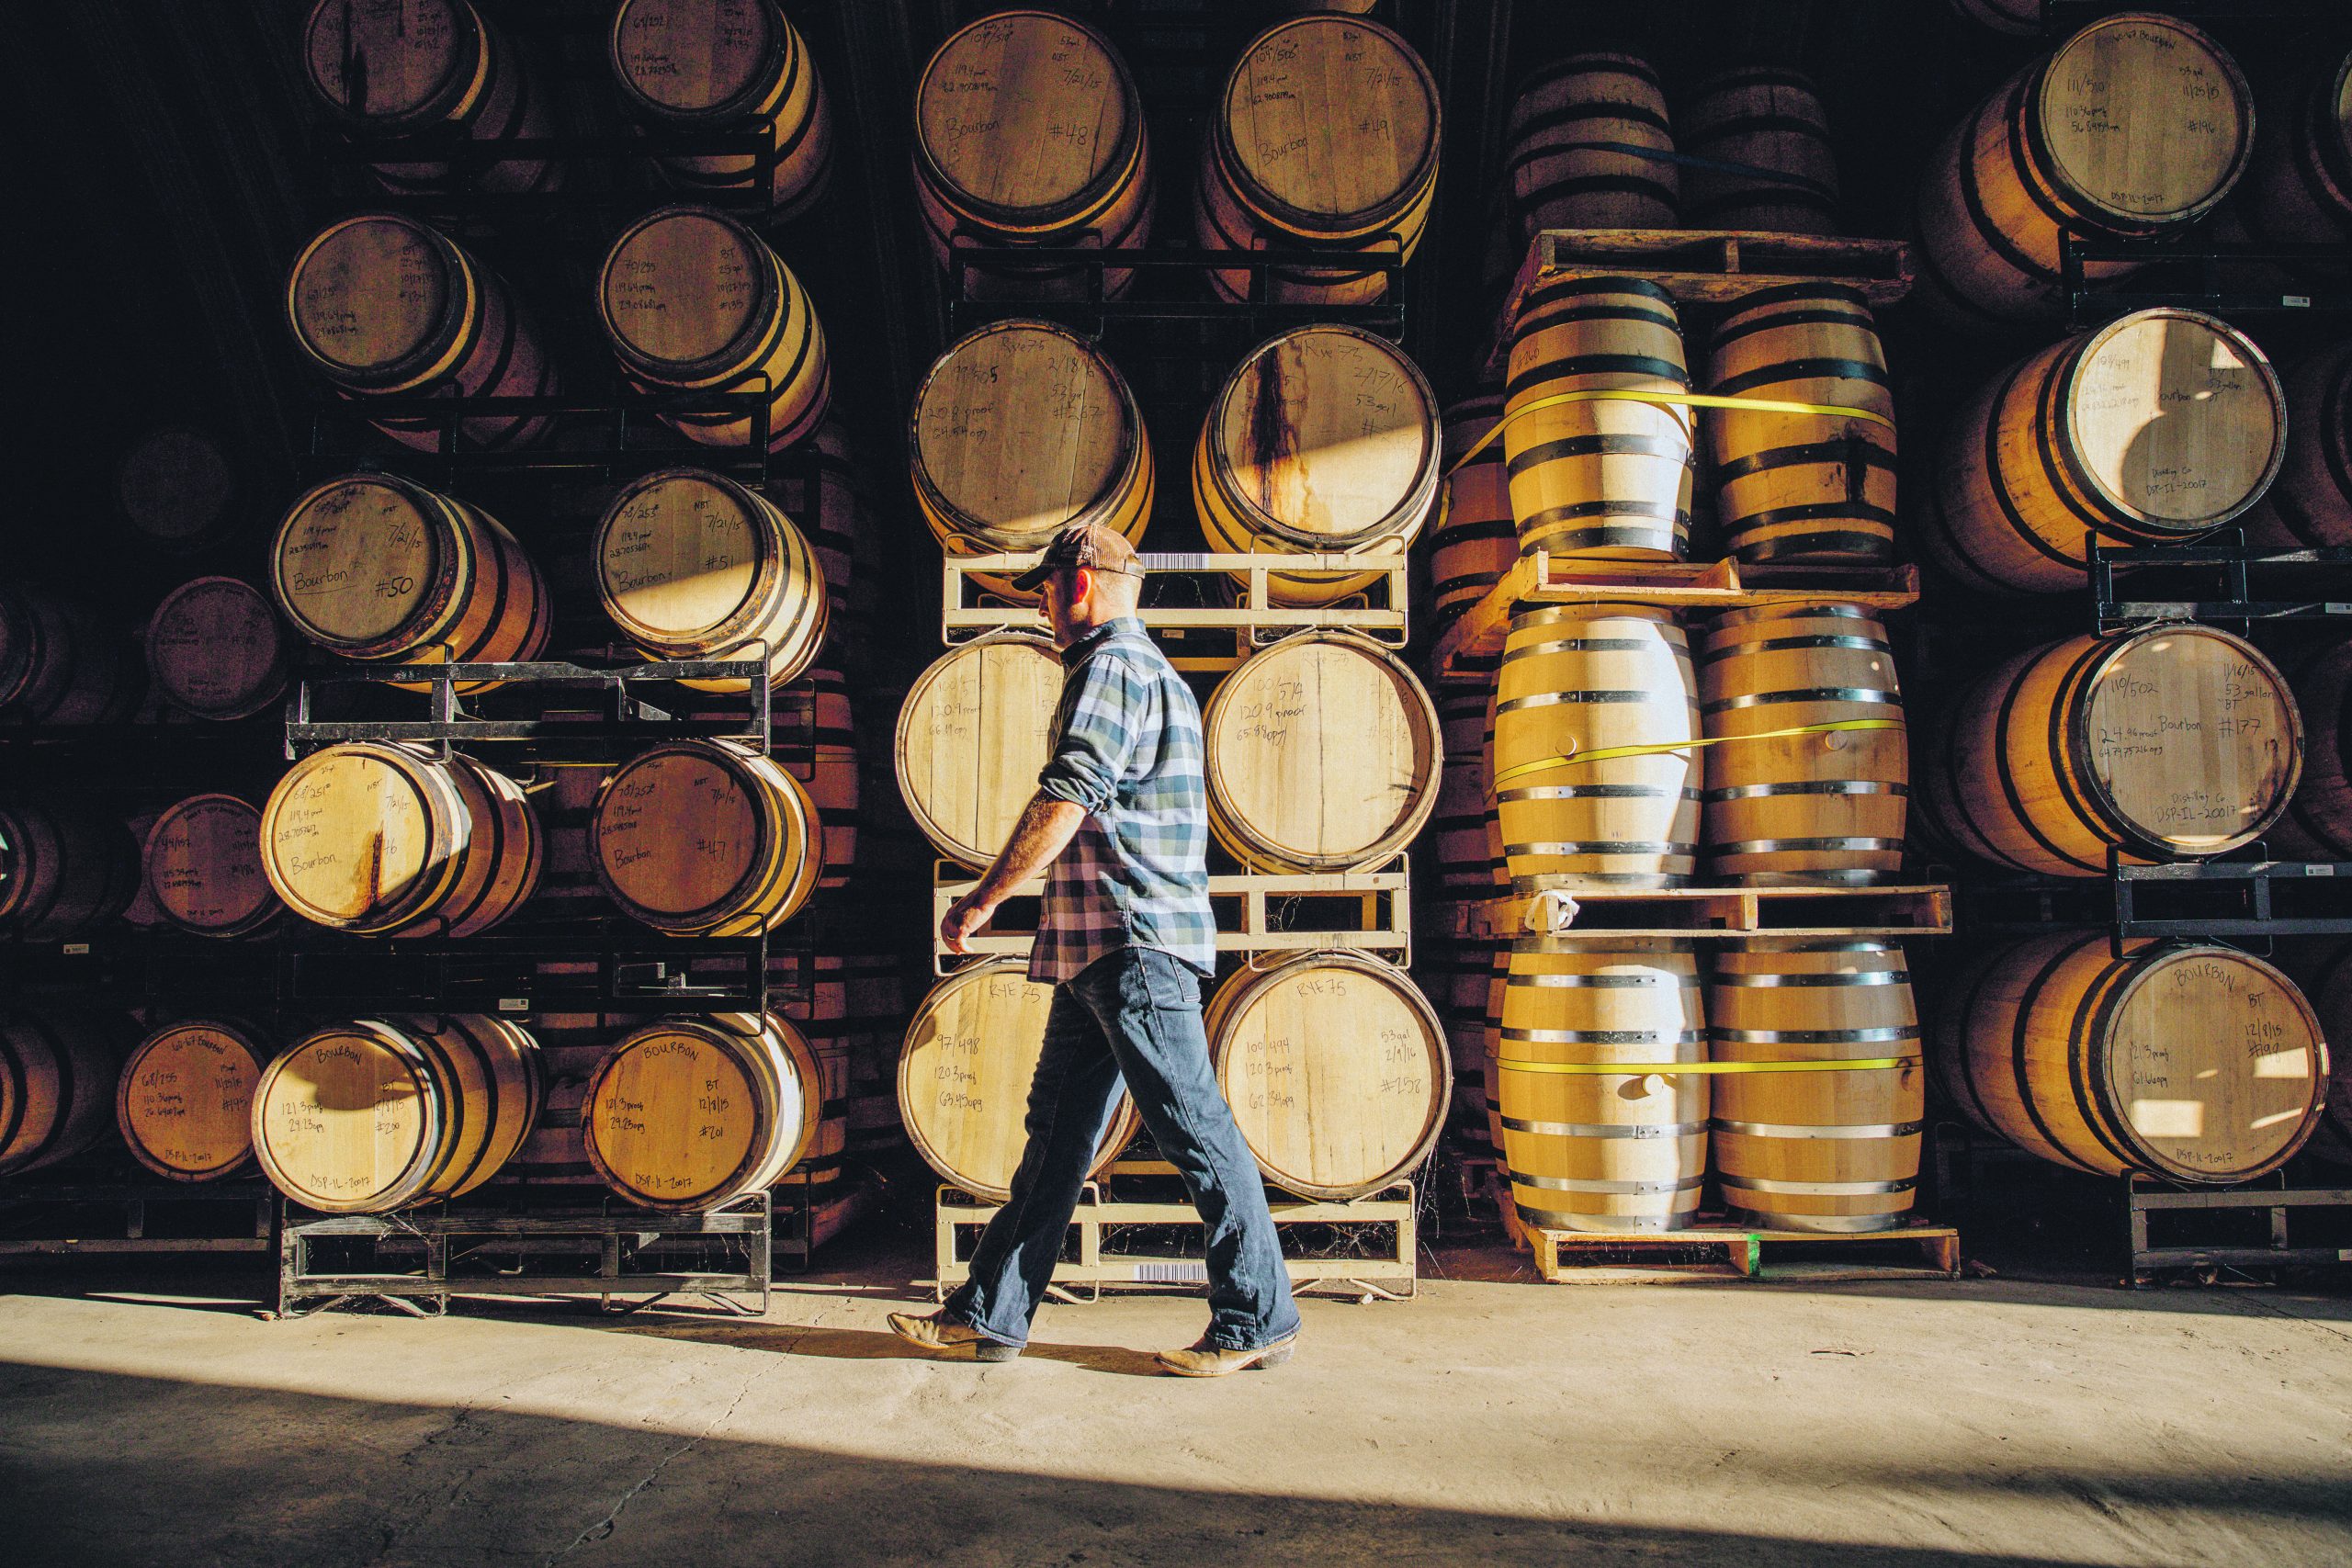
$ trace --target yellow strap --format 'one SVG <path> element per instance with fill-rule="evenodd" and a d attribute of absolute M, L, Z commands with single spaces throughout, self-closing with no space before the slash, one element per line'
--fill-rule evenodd
<path fill-rule="evenodd" d="M 1447 471 L 1450 476 L 1499 437 L 1510 423 L 1537 411 L 1588 400 L 1630 400 L 1662 405 L 1856 418 L 1895 429 L 1894 420 L 1875 411 L 1848 406 L 1673 391 L 1658 391 L 1633 389 L 1581 389 L 1543 396 L 1507 412 L 1504 417 L 1458 457 Z"/>
<path fill-rule="evenodd" d="M 1821 1061 L 1680 1063 L 1647 1064 L 1560 1063 L 1518 1061 L 1497 1058 L 1498 1069 L 1549 1074 L 1587 1076 L 1709 1075 L 1761 1073 L 1880 1070 L 1917 1066 L 1919 1057 L 1900 1057 Z"/>
<path fill-rule="evenodd" d="M 1492 781 L 1496 788 L 1522 775 L 1556 767 L 1629 757 L 1677 753 L 1722 744 L 1841 731 L 1902 729 L 1905 724 L 1900 719 L 1871 718 L 1831 721 L 1750 734 L 1714 736 L 1677 742 L 1623 746 L 1558 755 L 1517 764 L 1498 773 Z"/>

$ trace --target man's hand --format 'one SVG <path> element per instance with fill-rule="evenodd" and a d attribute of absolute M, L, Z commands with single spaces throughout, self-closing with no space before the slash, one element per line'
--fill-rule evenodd
<path fill-rule="evenodd" d="M 995 911 L 996 901 L 982 901 L 976 891 L 958 897 L 943 918 L 940 928 L 941 938 L 948 952 L 955 954 L 967 953 L 967 938 L 988 922 Z"/>

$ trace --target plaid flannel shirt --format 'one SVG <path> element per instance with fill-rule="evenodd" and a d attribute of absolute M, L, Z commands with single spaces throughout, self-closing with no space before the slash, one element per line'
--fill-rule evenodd
<path fill-rule="evenodd" d="M 1206 976 L 1214 971 L 1215 948 L 1205 867 L 1206 810 L 1202 720 L 1195 698 L 1135 617 L 1128 615 L 1097 627 L 1061 654 L 1068 671 L 1057 712 L 1051 759 L 1039 776 L 1043 794 L 1083 806 L 1089 814 L 1050 871 L 1027 976 L 1038 982 L 1066 982 L 1104 954 L 1128 945 L 1159 948 Z"/>

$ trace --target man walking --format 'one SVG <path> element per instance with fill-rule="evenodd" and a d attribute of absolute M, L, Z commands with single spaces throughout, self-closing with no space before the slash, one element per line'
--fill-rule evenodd
<path fill-rule="evenodd" d="M 1025 1116 L 1026 1145 L 1004 1205 L 982 1234 L 967 1281 L 933 1315 L 889 1314 L 893 1333 L 927 1349 L 1010 1361 L 1026 1342 L 1087 1176 L 1124 1083 L 1161 1154 L 1176 1168 L 1206 1226 L 1211 1325 L 1198 1344 L 1157 1357 L 1168 1372 L 1206 1378 L 1288 1360 L 1301 1326 L 1260 1176 L 1213 1075 L 1201 1012 L 1200 982 L 1215 969 L 1204 857 L 1207 830 L 1201 718 L 1196 701 L 1135 616 L 1142 579 L 1132 547 L 1119 533 L 1093 525 L 1062 530 L 1016 585 L 1042 596 L 1066 670 L 1048 764 L 1009 842 L 976 886 L 943 918 L 941 937 L 956 953 L 1011 892 L 1052 864 L 1028 976 L 1056 987 Z"/>

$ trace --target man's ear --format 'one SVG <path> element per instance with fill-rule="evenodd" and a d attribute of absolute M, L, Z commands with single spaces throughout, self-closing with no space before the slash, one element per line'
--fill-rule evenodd
<path fill-rule="evenodd" d="M 1089 604 L 1095 585 L 1094 576 L 1091 568 L 1083 566 L 1073 569 L 1070 578 L 1071 585 L 1069 602 L 1072 608 Z"/>

